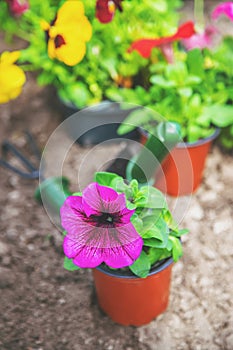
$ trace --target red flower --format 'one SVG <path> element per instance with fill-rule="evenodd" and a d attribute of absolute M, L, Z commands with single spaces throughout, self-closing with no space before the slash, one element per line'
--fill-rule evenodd
<path fill-rule="evenodd" d="M 194 23 L 190 21 L 186 22 L 179 27 L 176 33 L 170 36 L 160 38 L 152 39 L 141 39 L 136 41 L 132 43 L 128 51 L 131 52 L 134 50 L 138 51 L 138 52 L 141 56 L 145 58 L 149 58 L 151 54 L 152 49 L 156 47 L 160 48 L 169 62 L 171 62 L 171 44 L 172 42 L 191 37 L 195 32 L 194 27 Z M 169 51 L 169 57 L 167 54 Z"/>
<path fill-rule="evenodd" d="M 118 11 L 123 11 L 121 2 L 124 0 L 97 0 L 96 5 L 96 18 L 102 23 L 106 23 L 111 22 L 115 14 L 116 9 L 120 10 Z"/>
<path fill-rule="evenodd" d="M 21 15 L 26 11 L 29 9 L 29 4 L 27 0 L 6 0 L 7 4 L 8 4 L 9 10 L 10 11 L 12 15 L 16 16 L 20 16 Z"/>

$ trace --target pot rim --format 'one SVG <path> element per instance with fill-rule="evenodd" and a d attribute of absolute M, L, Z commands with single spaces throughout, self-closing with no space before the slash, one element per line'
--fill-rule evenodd
<path fill-rule="evenodd" d="M 176 147 L 179 148 L 187 148 L 196 147 L 212 141 L 218 136 L 220 132 L 220 128 L 215 128 L 215 131 L 209 136 L 205 138 L 203 138 L 193 142 L 182 142 L 178 143 Z"/>
<path fill-rule="evenodd" d="M 180 142 L 174 147 L 177 148 L 189 148 L 196 147 L 202 145 L 206 143 L 208 143 L 215 139 L 219 134 L 221 130 L 220 128 L 216 127 L 214 132 L 209 136 L 205 138 L 202 138 L 196 141 L 192 142 Z M 144 129 L 140 127 L 139 130 L 141 133 L 147 136 L 148 134 L 148 132 Z"/>
<path fill-rule="evenodd" d="M 112 270 L 105 265 L 101 265 L 95 268 L 95 269 L 109 276 L 117 278 L 126 279 L 137 279 L 142 280 L 144 279 L 140 277 L 135 275 L 130 271 L 126 271 Z M 155 263 L 154 267 L 151 268 L 151 270 L 146 278 L 150 276 L 154 275 L 162 271 L 172 264 L 174 261 L 172 257 L 168 257 L 168 258 L 163 259 Z"/>

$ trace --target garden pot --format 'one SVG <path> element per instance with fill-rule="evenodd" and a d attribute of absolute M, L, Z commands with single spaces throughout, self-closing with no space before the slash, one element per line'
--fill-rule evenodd
<path fill-rule="evenodd" d="M 128 115 L 130 113 L 138 107 L 133 107 L 129 109 L 121 109 L 120 104 L 109 101 L 104 101 L 96 105 L 91 106 L 82 110 L 78 110 L 75 106 L 71 104 L 63 103 L 61 107 L 62 114 L 65 119 L 71 116 L 75 115 L 75 117 L 71 118 L 68 129 L 69 135 L 79 144 L 85 146 L 98 144 L 105 141 L 114 142 L 122 141 L 122 137 L 118 135 L 117 130 L 122 122 Z M 122 136 L 127 139 L 139 140 L 139 135 L 138 130 L 134 130 Z"/>
<path fill-rule="evenodd" d="M 219 135 L 219 129 L 218 129 L 210 136 L 193 143 L 179 143 L 169 154 L 162 163 L 161 168 L 156 173 L 154 186 L 163 192 L 173 196 L 189 195 L 190 194 L 197 190 L 202 180 L 203 173 L 206 159 L 213 140 Z M 145 142 L 145 134 L 141 142 Z"/>
<path fill-rule="evenodd" d="M 139 326 L 147 324 L 157 316 L 165 311 L 168 305 L 172 265 L 173 261 L 171 257 L 162 261 L 154 267 L 146 278 L 141 278 L 129 273 L 120 273 L 115 270 L 99 267 L 93 270 L 93 275 L 98 302 L 102 310 L 114 321 L 119 324 L 127 326 Z"/>

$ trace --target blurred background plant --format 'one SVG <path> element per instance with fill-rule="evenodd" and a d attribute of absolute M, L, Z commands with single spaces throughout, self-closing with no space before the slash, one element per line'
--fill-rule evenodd
<path fill-rule="evenodd" d="M 183 3 L 179 0 L 171 1 L 161 0 L 156 1 L 150 0 L 143 1 L 138 0 L 130 1 L 131 0 L 117 1 L 86 0 L 83 4 L 85 8 L 85 14 L 92 27 L 92 36 L 87 45 L 85 55 L 81 61 L 71 66 L 66 64 L 62 61 L 48 55 L 47 35 L 45 29 L 44 22 L 56 24 L 55 18 L 61 16 L 58 11 L 66 1 L 41 0 L 30 0 L 28 9 L 16 17 L 9 10 L 9 2 L 0 1 L 0 28 L 4 33 L 6 40 L 11 40 L 13 36 L 18 36 L 27 41 L 28 47 L 21 51 L 20 62 L 24 64 L 23 69 L 37 71 L 38 83 L 42 85 L 53 85 L 62 99 L 70 102 L 80 108 L 99 102 L 105 99 L 114 99 L 115 92 L 121 89 L 127 92 L 128 99 L 135 96 L 133 86 L 139 95 L 142 88 L 136 84 L 135 78 L 139 81 L 149 62 L 135 52 L 131 54 L 127 51 L 132 41 L 141 36 L 161 36 L 175 31 L 178 18 L 177 10 Z M 70 19 L 75 15 L 73 10 L 66 16 Z M 137 98 L 138 104 L 143 103 L 143 99 Z M 81 3 L 78 1 L 67 1 L 71 3 Z M 74 37 L 74 33 L 69 33 L 70 37 Z M 118 10 L 119 4 L 122 11 Z"/>
<path fill-rule="evenodd" d="M 145 99 L 148 98 L 147 106 L 157 111 L 152 114 L 150 110 L 146 113 L 133 112 L 126 120 L 126 124 L 122 124 L 119 130 L 120 135 L 130 131 L 136 124 L 151 132 L 158 120 L 158 112 L 168 120 L 178 122 L 182 127 L 182 136 L 185 141 L 192 142 L 212 135 L 216 127 L 221 128 L 221 142 L 227 148 L 233 148 L 233 72 L 232 68 L 233 62 L 233 24 L 232 27 L 232 35 L 221 36 L 215 20 L 222 14 L 233 20 L 233 16 L 228 14 L 233 12 L 233 1 L 221 4 L 214 9 L 212 13 L 212 24 L 205 27 L 204 23 L 195 23 L 196 33 L 189 38 L 181 40 L 178 46 L 173 45 L 173 59 L 169 62 L 155 47 L 153 42 L 149 42 L 150 52 L 148 59 L 152 62 L 149 66 L 150 75 L 149 78 L 150 85 L 148 91 L 150 92 L 145 92 Z M 145 38 L 135 41 L 131 46 L 132 50 L 136 50 L 141 56 L 145 56 Z M 118 101 L 122 101 L 122 95 L 118 93 Z M 157 62 L 153 62 L 153 58 L 156 53 Z"/>
<path fill-rule="evenodd" d="M 216 127 L 220 127 L 222 131 L 221 136 L 223 145 L 229 148 L 233 147 L 233 87 L 233 73 L 232 69 L 233 59 L 233 36 L 224 36 L 220 38 L 216 20 L 221 14 L 225 15 L 231 20 L 231 9 L 233 2 L 221 3 L 212 15 L 213 24 L 205 26 L 203 7 L 203 0 L 195 0 L 195 10 L 199 21 L 182 23 L 182 14 L 179 10 L 183 5 L 183 1 L 153 0 L 100 0 L 72 1 L 9 0 L 0 2 L 0 27 L 7 41 L 12 40 L 15 35 L 25 40 L 27 47 L 21 50 L 18 62 L 25 71 L 36 71 L 38 84 L 54 86 L 61 100 L 81 108 L 107 100 L 131 103 L 148 107 L 162 115 L 168 120 L 178 122 L 182 127 L 182 136 L 185 141 L 192 142 L 211 135 Z M 143 127 L 150 131 L 156 121 L 150 112 L 141 114 L 129 116 L 128 121 Z M 120 133 L 124 133 L 134 126 L 124 124 L 120 129 Z"/>

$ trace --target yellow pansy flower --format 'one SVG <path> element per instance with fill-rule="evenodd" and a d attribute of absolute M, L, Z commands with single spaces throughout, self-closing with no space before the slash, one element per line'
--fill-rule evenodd
<path fill-rule="evenodd" d="M 21 68 L 14 64 L 20 55 L 19 51 L 10 52 L 6 51 L 0 57 L 0 103 L 6 103 L 11 100 L 14 99 L 20 95 L 23 86 L 26 80 L 25 74 Z"/>
<path fill-rule="evenodd" d="M 51 25 L 44 21 L 41 23 L 43 28 L 48 34 L 48 54 L 51 59 L 57 59 L 69 66 L 74 66 L 82 60 L 86 52 L 86 44 L 90 39 L 92 35 L 92 28 L 90 23 L 84 13 L 84 7 L 82 2 L 77 0 L 67 0 L 57 12 L 55 21 Z"/>

